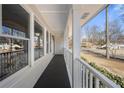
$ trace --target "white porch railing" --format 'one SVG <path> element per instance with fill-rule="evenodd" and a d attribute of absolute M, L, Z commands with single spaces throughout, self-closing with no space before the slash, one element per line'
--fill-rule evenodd
<path fill-rule="evenodd" d="M 78 69 L 75 69 L 75 67 L 73 71 L 72 68 L 73 70 L 72 65 L 72 52 L 67 49 L 64 49 L 64 55 L 68 71 L 68 72 L 71 76 L 72 79 L 72 75 L 75 74 L 71 71 L 77 72 L 75 73 L 79 73 L 80 74 L 76 74 L 79 79 L 81 78 L 81 82 L 79 82 L 80 80 L 76 82 L 82 83 L 78 85 L 82 85 L 79 87 L 88 88 L 120 88 L 120 86 L 116 84 L 105 76 L 98 71 L 92 67 L 87 63 L 83 60 L 79 59 L 74 60 L 75 63 L 73 64 L 78 64 L 77 67 L 78 65 Z M 72 85 L 73 80 L 71 83 Z M 71 81 L 73 79 L 69 80 Z M 77 78 L 76 80 L 78 80 Z M 76 70 L 78 71 L 75 71 Z"/>
<path fill-rule="evenodd" d="M 68 50 L 69 49 L 64 49 L 64 56 L 66 64 L 67 70 L 68 70 L 69 78 L 71 86 L 72 86 L 72 51 Z"/>

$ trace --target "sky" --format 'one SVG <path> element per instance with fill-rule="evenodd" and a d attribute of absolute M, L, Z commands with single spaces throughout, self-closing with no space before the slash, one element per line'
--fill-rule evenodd
<path fill-rule="evenodd" d="M 82 26 L 81 30 L 81 34 L 82 38 L 87 36 L 85 36 L 85 32 L 84 28 L 87 26 L 91 27 L 95 25 L 102 28 L 104 32 L 105 26 L 105 17 L 106 19 L 105 14 L 106 10 L 104 9 L 93 18 L 89 21 L 83 26 Z M 108 17 L 109 21 L 118 20 L 121 25 L 124 25 L 124 22 L 121 20 L 120 15 L 124 14 L 124 11 L 121 11 L 124 10 L 124 3 L 123 5 L 121 4 L 111 4 L 110 6 L 109 4 L 108 11 Z M 122 10 L 120 10 L 121 8 Z M 123 27 L 124 29 L 124 26 Z"/>

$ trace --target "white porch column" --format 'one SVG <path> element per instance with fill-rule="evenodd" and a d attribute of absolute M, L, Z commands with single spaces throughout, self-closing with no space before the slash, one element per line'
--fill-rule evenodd
<path fill-rule="evenodd" d="M 50 53 L 52 53 L 52 41 L 51 38 L 52 40 L 51 36 L 51 32 L 50 34 Z"/>
<path fill-rule="evenodd" d="M 50 55 L 50 45 L 51 47 L 50 42 L 50 32 L 48 32 L 48 52 Z"/>
<path fill-rule="evenodd" d="M 53 55 L 53 42 L 52 33 L 51 36 L 51 52 Z"/>
<path fill-rule="evenodd" d="M 47 43 L 46 38 L 46 32 L 47 30 L 45 26 L 44 31 L 44 55 L 46 55 L 46 50 L 47 52 L 46 48 L 47 50 L 47 46 L 46 43 L 47 45 L 46 41 Z"/>
<path fill-rule="evenodd" d="M 66 48 L 66 30 L 65 28 L 64 35 L 64 48 Z"/>
<path fill-rule="evenodd" d="M 64 58 L 66 56 L 66 52 L 65 48 L 67 48 L 66 40 L 66 36 L 67 30 L 65 28 L 64 35 Z"/>
<path fill-rule="evenodd" d="M 29 62 L 31 67 L 32 65 L 33 67 L 34 59 L 34 14 L 32 13 L 30 13 L 30 21 L 29 26 L 30 24 L 29 28 L 30 26 L 30 35 L 29 48 L 29 54 L 30 62 Z"/>
<path fill-rule="evenodd" d="M 55 56 L 55 35 L 53 35 L 53 53 Z"/>
<path fill-rule="evenodd" d="M 0 4 L 0 35 L 2 32 L 2 4 Z"/>
<path fill-rule="evenodd" d="M 79 88 L 81 87 L 81 75 L 82 77 L 81 70 L 81 66 L 78 61 L 77 63 L 75 60 L 76 58 L 80 58 L 80 32 L 81 28 L 80 23 L 80 17 L 79 6 L 77 5 L 73 5 L 72 18 L 73 22 L 72 20 L 73 24 L 72 22 L 73 26 L 72 24 L 73 28 L 73 36 L 72 34 L 73 38 L 72 36 L 73 40 L 73 53 L 72 51 L 73 55 L 73 79 L 72 77 L 73 82 L 72 86 L 76 88 L 76 87 Z"/>

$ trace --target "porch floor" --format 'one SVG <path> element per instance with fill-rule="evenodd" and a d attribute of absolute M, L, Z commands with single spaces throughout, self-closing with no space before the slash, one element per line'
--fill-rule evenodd
<path fill-rule="evenodd" d="M 55 55 L 47 67 L 43 73 L 40 77 L 36 84 L 35 84 L 34 88 L 70 88 L 70 84 L 67 71 L 65 63 L 64 56 L 62 55 Z"/>

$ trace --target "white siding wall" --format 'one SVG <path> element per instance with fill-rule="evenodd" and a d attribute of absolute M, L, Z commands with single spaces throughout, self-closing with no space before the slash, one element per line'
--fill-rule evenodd
<path fill-rule="evenodd" d="M 32 88 L 35 84 L 45 69 L 50 62 L 54 55 L 51 53 L 48 54 L 44 53 L 47 54 L 36 61 L 34 63 L 34 49 L 33 51 L 34 47 L 33 49 L 34 41 L 34 21 L 35 13 L 31 12 L 33 11 L 28 11 L 30 15 L 30 21 L 29 26 L 31 34 L 30 32 L 30 34 L 29 47 L 30 45 L 29 50 L 30 51 L 29 55 L 30 53 L 29 58 L 29 65 L 20 70 L 15 73 L 11 75 L 5 79 L 1 81 L 0 82 L 0 88 L 16 88 L 14 87 L 19 88 Z M 0 29 L 1 29 L 2 23 L 2 15 L 1 17 L 2 11 L 2 5 L 0 5 Z M 45 31 L 46 32 L 46 30 L 47 30 L 45 26 L 42 27 L 45 27 Z M 46 39 L 45 42 L 43 43 L 46 43 Z M 45 35 L 46 33 L 45 32 L 44 34 Z M 0 31 L 1 33 L 1 30 Z M 46 47 L 45 48 L 46 50 Z"/>
<path fill-rule="evenodd" d="M 55 54 L 64 54 L 64 36 L 58 36 L 56 37 L 55 38 Z"/>

